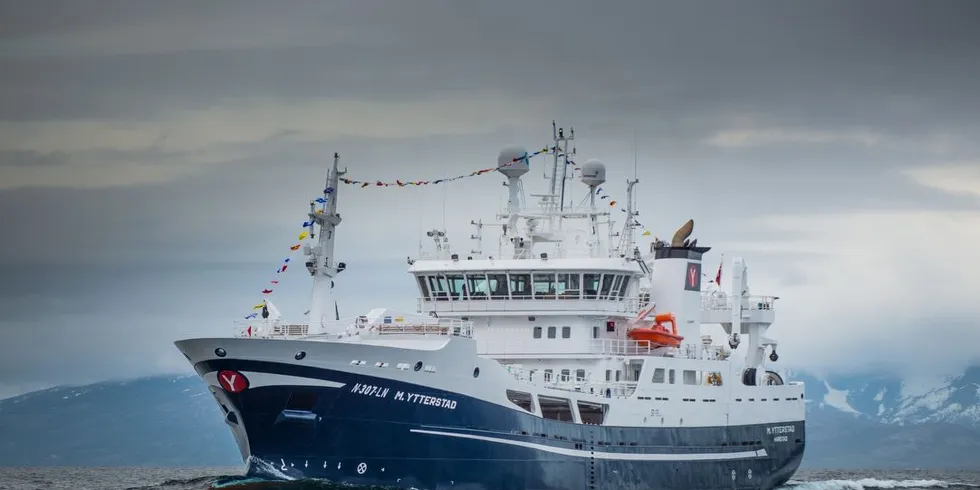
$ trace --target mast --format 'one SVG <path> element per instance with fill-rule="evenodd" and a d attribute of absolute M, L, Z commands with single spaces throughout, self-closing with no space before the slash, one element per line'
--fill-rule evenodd
<path fill-rule="evenodd" d="M 620 243 L 620 254 L 626 255 L 630 255 L 635 243 L 635 238 L 634 234 L 636 226 L 635 216 L 639 213 L 634 210 L 634 199 L 633 188 L 640 180 L 635 178 L 633 179 L 627 179 L 627 217 Z"/>
<path fill-rule="evenodd" d="M 319 237 L 316 245 L 312 247 L 308 245 L 304 247 L 304 255 L 309 256 L 306 265 L 313 279 L 312 302 L 309 315 L 309 335 L 336 333 L 330 331 L 330 325 L 334 325 L 332 312 L 337 313 L 332 294 L 333 278 L 346 267 L 343 263 L 336 261 L 334 256 L 335 246 L 336 228 L 342 220 L 337 212 L 338 186 L 340 176 L 346 174 L 346 170 L 338 171 L 339 154 L 335 153 L 332 167 L 327 176 L 320 209 L 316 209 L 317 202 L 311 202 L 310 218 L 319 228 Z"/>

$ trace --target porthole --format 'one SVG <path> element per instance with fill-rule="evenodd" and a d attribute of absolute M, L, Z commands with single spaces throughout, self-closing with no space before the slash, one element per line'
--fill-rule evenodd
<path fill-rule="evenodd" d="M 473 371 L 473 377 L 475 378 L 479 377 L 480 373 L 480 371 L 479 367 L 475 367 Z"/>
<path fill-rule="evenodd" d="M 421 361 L 417 361 L 419 362 L 415 363 L 414 368 L 415 371 L 419 371 L 421 370 L 423 366 L 423 362 Z"/>
<path fill-rule="evenodd" d="M 225 357 L 227 353 L 226 352 L 224 349 L 219 347 L 214 350 L 215 355 L 217 355 L 219 357 Z"/>
<path fill-rule="evenodd" d="M 305 358 L 306 356 L 306 352 L 304 351 L 298 351 L 294 356 L 295 359 L 297 360 L 301 360 Z"/>

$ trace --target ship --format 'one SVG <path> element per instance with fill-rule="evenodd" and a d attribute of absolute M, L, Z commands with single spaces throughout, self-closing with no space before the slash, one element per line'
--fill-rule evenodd
<path fill-rule="evenodd" d="M 309 218 L 313 235 L 302 250 L 312 282 L 312 303 L 302 322 L 288 322 L 268 299 L 262 303 L 262 318 L 236 324 L 227 337 L 182 339 L 175 343 L 210 389 L 237 444 L 248 475 L 274 479 L 321 479 L 343 484 L 397 488 L 490 490 L 771 489 L 787 482 L 798 469 L 806 447 L 804 384 L 787 380 L 775 366 L 777 342 L 768 336 L 778 297 L 750 294 L 745 259 L 731 259 L 727 283 L 702 272 L 703 256 L 711 249 L 692 238 L 694 221 L 685 222 L 668 241 L 653 237 L 646 251 L 640 249 L 634 191 L 638 178 L 626 179 L 627 203 L 621 213 L 597 197 L 607 183 L 605 163 L 593 158 L 578 165 L 574 131 L 552 125 L 550 146 L 531 154 L 522 146 L 505 147 L 490 171 L 500 175 L 507 190 L 507 208 L 497 213 L 498 243 L 495 251 L 482 251 L 484 221 L 474 220 L 473 248 L 452 245 L 444 228 L 424 232 L 417 255 L 405 261 L 418 295 L 416 312 L 379 308 L 342 320 L 334 296 L 335 279 L 347 266 L 335 258 L 342 184 L 351 182 L 335 153 L 322 195 L 310 203 Z M 525 196 L 523 180 L 531 169 L 532 156 L 543 165 L 542 193 Z M 575 191 L 583 197 L 578 204 L 570 196 Z"/>

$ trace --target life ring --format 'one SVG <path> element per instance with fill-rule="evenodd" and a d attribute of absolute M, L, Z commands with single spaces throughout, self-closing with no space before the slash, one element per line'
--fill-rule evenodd
<path fill-rule="evenodd" d="M 708 374 L 707 378 L 707 382 L 711 385 L 716 386 L 720 386 L 722 381 L 720 373 L 713 372 Z"/>

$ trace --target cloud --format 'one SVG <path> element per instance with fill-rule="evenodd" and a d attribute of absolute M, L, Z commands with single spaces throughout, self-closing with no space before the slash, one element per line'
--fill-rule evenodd
<path fill-rule="evenodd" d="M 0 146 L 6 156 L 0 160 L 0 189 L 39 186 L 91 188 L 160 183 L 187 176 L 206 165 L 233 162 L 254 153 L 256 144 L 271 140 L 295 143 L 364 139 L 379 140 L 484 134 L 505 129 L 527 129 L 528 119 L 514 116 L 525 111 L 538 111 L 547 105 L 545 100 L 515 100 L 503 94 L 485 93 L 435 94 L 432 98 L 399 102 L 366 101 L 334 99 L 224 101 L 225 105 L 195 110 L 181 110 L 158 115 L 154 120 L 131 122 L 107 120 L 79 120 L 55 122 L 0 122 Z"/>
<path fill-rule="evenodd" d="M 770 146 L 776 144 L 831 144 L 835 143 L 874 146 L 879 144 L 885 136 L 864 130 L 846 131 L 809 130 L 773 128 L 771 129 L 741 130 L 733 130 L 721 131 L 707 140 L 709 144 L 721 147 L 734 147 L 741 148 L 757 146 Z"/>
<path fill-rule="evenodd" d="M 292 241 L 334 151 L 356 180 L 435 179 L 491 166 L 503 145 L 545 146 L 552 118 L 577 127 L 577 159 L 600 158 L 609 165 L 607 190 L 622 203 L 635 158 L 640 219 L 662 237 L 694 217 L 697 236 L 716 253 L 747 255 L 755 291 L 783 296 L 774 335 L 783 340 L 785 362 L 848 365 L 910 358 L 908 339 L 925 320 L 948 336 L 976 339 L 966 328 L 975 316 L 965 271 L 975 268 L 979 128 L 976 2 L 949 2 L 941 10 L 913 2 L 724 3 L 628 2 L 601 9 L 586 1 L 463 4 L 443 0 L 301 4 L 156 2 L 111 1 L 98 11 L 68 2 L 10 2 L 0 5 L 0 193 L 0 274 L 22 294 L 5 296 L 0 374 L 32 360 L 32 345 L 43 345 L 61 364 L 25 379 L 0 382 L 22 386 L 56 382 L 70 366 L 89 378 L 174 368 L 181 363 L 167 343 L 175 336 L 211 332 L 260 287 Z M 391 303 L 414 307 L 414 287 L 404 273 L 404 255 L 415 255 L 420 231 L 445 225 L 457 249 L 469 250 L 470 219 L 490 218 L 505 204 L 500 175 L 493 174 L 420 190 L 341 187 L 343 224 L 337 253 L 351 265 L 342 290 L 356 292 L 348 311 Z M 928 361 L 963 361 L 973 340 L 940 349 L 934 336 L 923 339 Z M 543 158 L 526 178 L 527 193 L 542 191 Z M 572 181 L 565 189 L 577 203 L 588 191 Z M 54 343 L 65 338 L 82 347 L 62 353 Z M 485 234 L 484 251 L 498 249 L 492 229 Z M 297 288 L 295 309 L 309 295 Z"/>
<path fill-rule="evenodd" d="M 907 170 L 906 174 L 922 185 L 938 189 L 953 194 L 960 194 L 970 196 L 980 196 L 980 163 L 962 163 L 913 168 Z"/>
<path fill-rule="evenodd" d="M 778 318 L 772 332 L 783 341 L 786 362 L 837 370 L 877 363 L 894 370 L 961 368 L 964 362 L 980 360 L 973 348 L 973 341 L 953 342 L 949 339 L 976 339 L 976 320 L 980 313 L 980 306 L 975 302 L 974 271 L 980 270 L 980 212 L 862 212 L 839 214 L 795 215 L 772 215 L 759 219 L 764 227 L 792 233 L 796 238 L 729 245 L 756 258 L 748 263 L 762 274 L 752 273 L 753 293 L 780 295 Z M 788 263 L 805 277 L 805 283 L 794 286 L 779 285 L 777 278 L 785 275 L 778 270 Z M 801 255 L 792 261 L 765 261 L 774 252 Z M 922 362 L 909 367 L 908 359 L 918 359 Z"/>
<path fill-rule="evenodd" d="M 225 99 L 223 105 L 193 110 L 182 110 L 155 115 L 153 120 L 139 122 L 103 120 L 87 120 L 56 122 L 0 123 L 0 149 L 41 153 L 104 150 L 132 151 L 141 150 L 179 151 L 197 150 L 224 145 L 252 143 L 283 135 L 293 141 L 319 141 L 341 138 L 393 139 L 480 134 L 494 131 L 504 127 L 528 127 L 523 119 L 513 117 L 523 111 L 538 112 L 547 106 L 544 100 L 516 100 L 499 93 L 464 92 L 452 94 L 440 94 L 421 100 L 394 102 L 337 99 L 263 100 L 252 98 L 239 101 Z M 330 117 L 338 113 L 345 117 Z"/>

